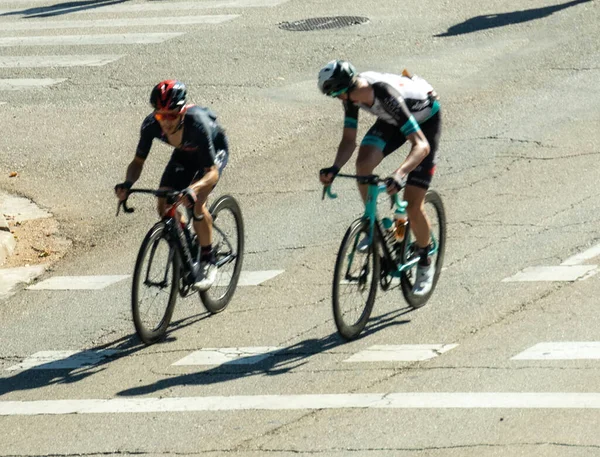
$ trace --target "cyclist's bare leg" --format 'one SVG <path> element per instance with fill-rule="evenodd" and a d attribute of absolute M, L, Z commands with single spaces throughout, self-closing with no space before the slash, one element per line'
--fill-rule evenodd
<path fill-rule="evenodd" d="M 424 209 L 424 201 L 427 190 L 423 188 L 411 185 L 407 185 L 404 190 L 404 195 L 403 197 L 408 203 L 407 211 L 412 231 L 413 232 L 418 246 L 423 248 L 427 247 L 430 241 L 430 225 Z"/>
<path fill-rule="evenodd" d="M 359 147 L 358 156 L 356 162 L 356 175 L 371 175 L 376 166 L 380 164 L 384 157 L 383 152 L 375 146 L 371 145 L 362 145 Z M 368 191 L 368 185 L 362 184 L 358 184 L 359 190 L 364 203 L 366 202 Z"/>
<path fill-rule="evenodd" d="M 206 203 L 208 196 L 212 190 L 212 187 L 210 188 L 201 189 L 197 194 L 197 200 L 194 209 L 195 220 L 194 221 L 194 228 L 198 237 L 201 246 L 210 246 L 212 243 L 212 224 L 213 220 L 207 207 Z M 203 217 L 199 220 L 197 220 L 201 214 Z"/>

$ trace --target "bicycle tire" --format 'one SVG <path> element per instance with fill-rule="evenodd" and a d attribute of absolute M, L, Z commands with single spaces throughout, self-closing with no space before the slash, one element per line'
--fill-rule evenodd
<path fill-rule="evenodd" d="M 229 276 L 229 281 L 226 287 L 222 285 L 213 285 L 209 290 L 200 292 L 200 297 L 204 306 L 210 313 L 214 314 L 222 312 L 227 306 L 231 300 L 235 292 L 239 279 L 243 262 L 244 248 L 244 226 L 242 213 L 238 203 L 235 198 L 229 195 L 223 195 L 212 204 L 209 211 L 213 218 L 213 222 L 217 221 L 221 212 L 227 210 L 231 212 L 235 221 L 237 235 L 234 260 L 235 264 L 232 272 Z M 225 287 L 225 292 L 216 298 L 217 290 Z M 217 276 L 217 283 L 222 284 L 221 276 L 218 271 Z M 221 246 L 212 246 L 217 250 L 217 262 Z"/>
<path fill-rule="evenodd" d="M 427 294 L 420 296 L 413 294 L 412 289 L 413 285 L 409 276 L 406 271 L 401 274 L 401 287 L 404 298 L 410 307 L 414 309 L 420 308 L 426 304 L 435 290 L 441 271 L 443 264 L 445 250 L 446 234 L 446 214 L 441 196 L 435 190 L 428 190 L 425 197 L 425 205 L 431 204 L 437 213 L 438 229 L 436 235 L 438 246 L 435 263 L 435 271 L 431 289 Z M 407 251 L 410 239 L 410 227 L 407 227 L 406 236 L 402 246 L 403 260 L 408 257 Z"/>
<path fill-rule="evenodd" d="M 178 294 L 180 273 L 180 258 L 176 247 L 166 236 L 166 225 L 162 221 L 157 223 L 149 230 L 140 247 L 136 261 L 132 283 L 132 310 L 133 320 L 136 332 L 140 339 L 147 345 L 153 344 L 162 338 L 165 334 L 172 317 L 176 300 Z M 158 324 L 153 328 L 148 328 L 144 322 L 140 305 L 140 287 L 145 287 L 144 281 L 148 278 L 143 275 L 149 274 L 158 244 L 163 239 L 169 246 L 166 269 L 170 261 L 171 280 L 169 285 L 168 300 L 164 313 Z M 148 267 L 144 269 L 146 257 L 151 256 Z M 166 270 L 165 279 L 168 274 L 169 270 Z"/>
<path fill-rule="evenodd" d="M 350 225 L 341 243 L 337 256 L 334 273 L 332 295 L 332 301 L 334 320 L 339 334 L 345 339 L 349 341 L 357 338 L 363 330 L 371 314 L 374 304 L 379 283 L 380 269 L 379 256 L 376 248 L 377 242 L 375 239 L 369 250 L 367 257 L 367 263 L 361 267 L 360 275 L 357 279 L 357 283 L 360 289 L 363 279 L 364 268 L 367 268 L 366 274 L 368 275 L 368 263 L 371 262 L 372 273 L 372 277 L 367 296 L 359 318 L 355 322 L 350 324 L 346 322 L 340 299 L 340 283 L 342 279 L 348 281 L 348 275 L 344 271 L 344 262 L 348 255 L 352 255 L 353 261 L 360 233 L 369 234 L 369 227 L 368 222 L 361 219 L 358 219 Z"/>

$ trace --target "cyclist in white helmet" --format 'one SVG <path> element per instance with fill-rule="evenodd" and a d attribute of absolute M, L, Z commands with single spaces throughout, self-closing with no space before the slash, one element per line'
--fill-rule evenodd
<path fill-rule="evenodd" d="M 428 256 L 430 240 L 430 226 L 424 210 L 424 199 L 435 171 L 436 157 L 441 131 L 441 112 L 438 97 L 431 85 L 418 76 L 411 76 L 404 70 L 401 75 L 368 71 L 359 74 L 352 64 L 343 60 L 335 60 L 326 64 L 320 71 L 318 77 L 318 88 L 326 95 L 340 99 L 344 105 L 345 115 L 343 134 L 333 165 L 320 170 L 320 180 L 323 185 L 329 185 L 343 166 L 350 160 L 356 147 L 358 116 L 359 108 L 376 116 L 377 120 L 367 132 L 360 145 L 356 162 L 356 174 L 369 176 L 381 161 L 407 141 L 411 144 L 410 152 L 401 164 L 388 179 L 388 193 L 394 194 L 404 185 L 404 198 L 408 203 L 407 212 L 421 257 L 417 267 L 417 275 L 413 291 L 417 295 L 425 295 L 431 290 L 435 267 Z M 364 202 L 367 195 L 367 186 L 360 184 L 359 189 Z"/>

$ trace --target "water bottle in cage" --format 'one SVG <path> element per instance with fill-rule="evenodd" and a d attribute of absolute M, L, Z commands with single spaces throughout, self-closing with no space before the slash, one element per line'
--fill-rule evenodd
<path fill-rule="evenodd" d="M 407 212 L 406 213 L 407 202 L 403 201 L 396 207 L 394 212 L 395 238 L 396 243 L 401 243 L 404 239 L 406 235 L 406 229 L 408 221 Z"/>

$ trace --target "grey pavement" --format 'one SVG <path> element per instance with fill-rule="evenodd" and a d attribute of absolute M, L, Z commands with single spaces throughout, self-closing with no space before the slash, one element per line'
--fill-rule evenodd
<path fill-rule="evenodd" d="M 495 456 L 596 456 L 599 450 L 598 358 L 594 343 L 599 343 L 597 302 L 600 286 L 597 255 L 581 261 L 594 273 L 585 278 L 509 282 L 504 280 L 531 268 L 557 267 L 576 254 L 594 251 L 600 241 L 597 193 L 600 109 L 597 28 L 600 12 L 598 1 L 502 0 L 497 2 L 373 1 L 357 2 L 298 0 L 247 8 L 208 0 L 202 14 L 237 16 L 228 22 L 160 27 L 166 32 L 185 33 L 160 43 L 4 47 L 4 56 L 124 55 L 106 66 L 3 68 L 5 79 L 43 78 L 57 82 L 49 87 L 0 91 L 0 113 L 7 124 L 0 139 L 0 168 L 18 170 L 18 181 L 0 174 L 0 189 L 14 195 L 25 195 L 55 216 L 74 245 L 68 255 L 36 281 L 62 276 L 130 275 L 144 234 L 156 220 L 153 200 L 143 197 L 131 201 L 137 212 L 115 218 L 114 183 L 121 181 L 134 152 L 142 119 L 151 111 L 146 100 L 153 83 L 170 76 L 186 81 L 193 101 L 213 107 L 229 132 L 232 158 L 215 194 L 232 193 L 240 201 L 246 226 L 245 270 L 285 270 L 281 275 L 256 287 L 239 288 L 226 311 L 210 317 L 196 296 L 178 300 L 167 340 L 144 348 L 135 335 L 131 319 L 131 281 L 127 278 L 101 290 L 32 290 L 22 286 L 0 304 L 0 407 L 19 414 L 1 417 L 0 455 L 149 455 Z M 432 184 L 443 196 L 449 221 L 445 268 L 431 302 L 417 311 L 407 309 L 399 289 L 379 291 L 371 319 L 362 338 L 347 344 L 337 336 L 331 310 L 331 281 L 338 246 L 349 223 L 362 213 L 354 183 L 336 180 L 337 200 L 321 201 L 317 170 L 331 164 L 341 133 L 343 113 L 339 102 L 322 97 L 315 88 L 318 69 L 332 58 L 347 58 L 361 70 L 400 71 L 405 67 L 430 81 L 441 97 L 444 123 L 437 173 Z M 0 21 L 20 27 L 52 21 L 125 19 L 133 13 L 102 12 L 102 2 L 80 8 L 41 0 L 3 3 L 1 9 L 21 12 L 0 17 Z M 374 347 L 423 344 L 457 345 L 429 360 L 352 362 L 347 359 Z M 270 356 L 255 364 L 187 365 L 178 362 L 200 350 L 272 348 Z M 325 401 L 370 393 L 391 400 L 395 394 L 420 394 L 421 407 L 323 407 Z M 280 29 L 279 23 L 335 15 L 368 16 L 367 24 L 339 29 L 293 32 Z M 12 30 L 0 28 L 0 38 L 112 33 L 121 35 L 151 31 L 138 25 L 109 28 Z M 514 359 L 539 344 L 589 345 L 572 358 Z M 155 143 L 138 186 L 156 186 L 171 149 Z M 454 407 L 444 403 L 452 394 L 479 399 L 486 394 L 501 403 Z M 50 361 L 37 368 L 21 369 L 19 364 L 54 356 L 77 366 L 59 368 Z M 406 145 L 379 166 L 381 175 L 393 170 L 407 153 Z M 292 410 L 290 396 L 297 396 L 321 406 Z M 169 15 L 195 15 L 181 2 L 170 2 Z M 373 118 L 361 112 L 358 133 L 365 133 Z M 95 413 L 70 413 L 68 407 L 90 405 Z M 529 393 L 543 400 L 536 408 L 521 399 Z M 48 407 L 45 414 L 25 415 L 28 407 Z M 134 17 L 152 18 L 166 14 L 141 10 Z M 170 407 L 140 412 L 146 402 Z M 82 366 L 80 351 L 96 361 Z M 247 406 L 270 400 L 272 409 Z M 49 16 L 32 18 L 43 5 Z M 139 0 L 122 5 L 160 5 Z M 343 170 L 353 171 L 353 159 Z"/>

